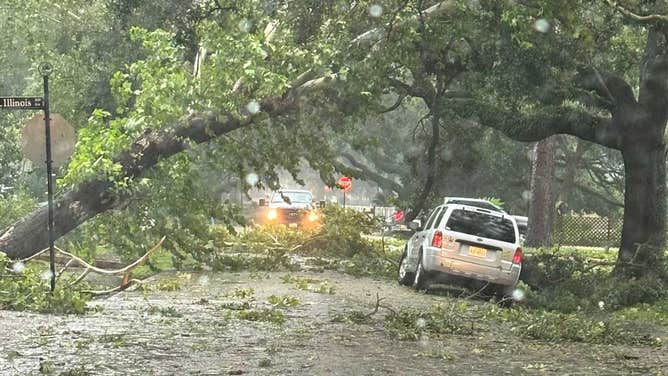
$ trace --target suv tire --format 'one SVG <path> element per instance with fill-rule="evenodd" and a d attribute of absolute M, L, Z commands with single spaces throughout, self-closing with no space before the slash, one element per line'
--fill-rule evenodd
<path fill-rule="evenodd" d="M 398 282 L 400 285 L 409 286 L 413 283 L 415 274 L 407 270 L 407 253 L 405 249 L 401 257 L 399 262 L 398 273 Z"/>
<path fill-rule="evenodd" d="M 428 280 L 427 272 L 423 269 L 423 260 L 422 262 L 423 257 L 422 250 L 420 250 L 418 260 L 418 264 L 415 271 L 413 281 L 412 287 L 417 290 L 426 290 L 428 286 L 429 281 Z"/>

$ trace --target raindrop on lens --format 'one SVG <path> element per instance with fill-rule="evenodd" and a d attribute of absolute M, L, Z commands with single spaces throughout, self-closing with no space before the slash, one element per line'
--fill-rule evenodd
<path fill-rule="evenodd" d="M 469 0 L 468 2 L 468 6 L 472 9 L 478 10 L 479 8 L 480 10 L 480 1 L 478 0 Z"/>
<path fill-rule="evenodd" d="M 531 200 L 532 196 L 532 195 L 531 191 L 527 190 L 526 190 L 522 192 L 522 198 L 525 202 L 529 202 Z"/>
<path fill-rule="evenodd" d="M 250 174 L 246 175 L 245 180 L 248 185 L 253 186 L 258 183 L 259 179 L 258 175 L 255 173 L 248 173 Z"/>
<path fill-rule="evenodd" d="M 422 318 L 420 318 L 416 320 L 416 327 L 420 328 L 424 328 L 426 325 L 426 320 Z"/>
<path fill-rule="evenodd" d="M 251 114 L 257 114 L 260 110 L 260 104 L 256 101 L 250 101 L 246 106 L 247 111 Z"/>
<path fill-rule="evenodd" d="M 521 288 L 517 288 L 513 290 L 511 295 L 513 300 L 517 301 L 521 301 L 525 298 L 525 294 L 524 290 L 520 289 Z"/>
<path fill-rule="evenodd" d="M 203 286 L 207 286 L 209 283 L 209 277 L 207 276 L 201 276 L 198 280 L 199 285 Z"/>
<path fill-rule="evenodd" d="M 442 152 L 442 158 L 444 161 L 448 161 L 452 160 L 453 156 L 453 152 L 449 149 L 447 149 Z"/>
<path fill-rule="evenodd" d="M 251 29 L 252 27 L 252 23 L 250 20 L 246 19 L 243 19 L 245 20 L 241 20 L 238 24 L 238 27 L 240 31 L 248 33 Z"/>
<path fill-rule="evenodd" d="M 50 270 L 45 270 L 41 275 L 41 279 L 46 281 L 50 280 L 52 275 Z"/>
<path fill-rule="evenodd" d="M 380 17 L 382 14 L 382 6 L 378 4 L 374 4 L 369 7 L 369 13 L 371 17 Z"/>
<path fill-rule="evenodd" d="M 15 273 L 19 274 L 23 272 L 25 269 L 25 265 L 23 262 L 19 261 L 15 263 L 14 263 L 12 267 L 12 271 Z"/>
<path fill-rule="evenodd" d="M 547 33 L 550 29 L 550 23 L 546 20 L 541 18 L 541 19 L 536 20 L 534 23 L 534 29 L 539 32 L 543 33 Z"/>

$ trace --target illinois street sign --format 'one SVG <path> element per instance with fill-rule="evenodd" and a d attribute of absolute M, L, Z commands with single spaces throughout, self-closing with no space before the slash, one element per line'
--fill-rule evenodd
<path fill-rule="evenodd" d="M 16 110 L 25 109 L 42 110 L 44 106 L 44 101 L 42 97 L 0 97 L 0 109 L 18 109 Z"/>

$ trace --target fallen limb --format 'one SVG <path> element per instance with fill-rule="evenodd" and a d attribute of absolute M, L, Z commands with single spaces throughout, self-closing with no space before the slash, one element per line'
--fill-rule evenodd
<path fill-rule="evenodd" d="M 132 263 L 122 268 L 113 270 L 108 270 L 97 267 L 90 264 L 84 260 L 55 246 L 55 251 L 70 258 L 62 269 L 57 275 L 60 276 L 74 263 L 78 264 L 86 269 L 77 277 L 77 278 L 66 286 L 66 288 L 72 287 L 84 280 L 84 278 L 92 272 L 99 274 L 105 275 L 124 274 L 123 281 L 120 286 L 107 290 L 85 290 L 81 292 L 95 296 L 106 295 L 116 292 L 122 291 L 134 284 L 140 284 L 144 282 L 137 279 L 129 279 L 129 275 L 130 271 L 145 262 L 163 243 L 167 236 L 164 236 L 141 257 Z M 21 261 L 26 262 L 36 258 L 50 249 L 47 248 Z"/>
<path fill-rule="evenodd" d="M 146 259 L 160 247 L 166 238 L 164 235 L 158 242 L 141 257 L 139 259 L 123 268 L 114 270 L 108 270 L 99 268 L 92 265 L 80 258 L 55 246 L 55 250 L 61 254 L 71 258 L 75 262 L 89 270 L 101 274 L 110 275 L 124 273 L 133 269 L 146 261 Z M 49 250 L 49 248 L 47 248 L 34 255 L 22 260 L 23 262 L 27 262 L 33 259 Z"/>
<path fill-rule="evenodd" d="M 139 279 L 131 279 L 126 282 L 116 287 L 106 290 L 83 290 L 82 293 L 89 294 L 93 296 L 99 296 L 108 295 L 116 292 L 120 292 L 134 285 L 140 285 L 144 283 L 144 281 Z"/>

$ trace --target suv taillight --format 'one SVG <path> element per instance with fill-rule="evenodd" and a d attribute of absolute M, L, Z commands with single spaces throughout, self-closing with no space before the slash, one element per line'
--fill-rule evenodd
<path fill-rule="evenodd" d="M 523 256 L 522 251 L 520 247 L 518 247 L 515 251 L 512 261 L 515 264 L 520 264 L 522 261 Z"/>
<path fill-rule="evenodd" d="M 435 247 L 441 248 L 442 246 L 443 235 L 442 232 L 437 230 L 436 232 L 435 230 L 432 240 L 432 246 Z"/>

